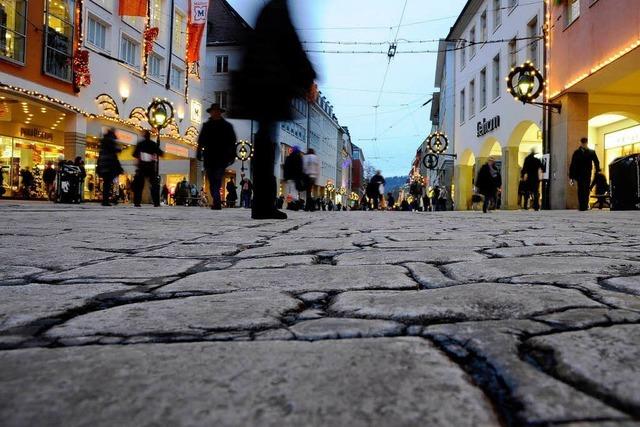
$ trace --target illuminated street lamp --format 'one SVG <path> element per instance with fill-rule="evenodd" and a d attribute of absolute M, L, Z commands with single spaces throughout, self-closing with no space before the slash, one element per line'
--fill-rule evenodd
<path fill-rule="evenodd" d="M 507 78 L 507 90 L 516 100 L 520 101 L 524 104 L 533 104 L 538 105 L 555 110 L 559 113 L 561 110 L 561 104 L 548 103 L 535 101 L 543 92 L 546 84 L 542 75 L 529 60 L 520 66 L 513 68 Z"/>
<path fill-rule="evenodd" d="M 157 133 L 157 147 L 160 151 L 160 131 L 168 126 L 174 118 L 174 112 L 173 105 L 165 99 L 155 98 L 148 107 L 147 114 L 148 121 L 151 126 Z M 156 164 L 155 179 L 159 181 L 159 158 Z"/>
<path fill-rule="evenodd" d="M 244 163 L 249 160 L 253 157 L 253 147 L 251 143 L 245 140 L 240 140 L 236 145 L 236 158 L 242 162 L 241 171 L 244 172 L 245 170 Z"/>

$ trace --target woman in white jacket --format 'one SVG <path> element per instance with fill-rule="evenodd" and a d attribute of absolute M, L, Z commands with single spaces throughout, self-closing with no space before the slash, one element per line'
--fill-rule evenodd
<path fill-rule="evenodd" d="M 314 150 L 310 148 L 307 153 L 303 158 L 303 172 L 305 176 L 305 181 L 307 193 L 305 211 L 315 211 L 315 204 L 312 199 L 312 189 L 316 181 L 320 174 L 320 161 Z"/>

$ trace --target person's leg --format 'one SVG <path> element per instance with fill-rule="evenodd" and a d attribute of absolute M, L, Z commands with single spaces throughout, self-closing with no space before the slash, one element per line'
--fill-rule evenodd
<path fill-rule="evenodd" d="M 259 124 L 259 128 L 255 139 L 253 167 L 254 179 L 254 194 L 252 210 L 252 216 L 255 218 L 263 218 L 286 219 L 286 214 L 276 211 L 276 198 L 277 192 L 276 179 L 274 173 L 274 167 L 276 147 L 273 141 L 274 122 L 264 121 Z"/>
<path fill-rule="evenodd" d="M 113 176 L 107 175 L 109 176 L 103 176 L 103 187 L 102 191 L 103 199 L 102 204 L 105 205 L 110 205 L 111 189 L 113 181 Z"/>
<path fill-rule="evenodd" d="M 224 173 L 224 168 L 212 168 L 207 170 L 207 172 L 209 183 L 210 191 L 212 198 L 212 208 L 217 209 L 221 209 L 222 203 L 220 194 L 220 190 Z"/>
<path fill-rule="evenodd" d="M 588 210 L 589 194 L 589 182 L 584 180 L 578 180 L 578 192 L 579 206 L 579 210 L 584 211 Z"/>
<path fill-rule="evenodd" d="M 150 187 L 151 195 L 154 206 L 156 207 L 160 206 L 160 189 L 158 176 L 157 176 L 154 171 L 153 173 L 149 175 Z"/>
<path fill-rule="evenodd" d="M 488 194 L 484 196 L 483 205 L 483 213 L 487 213 L 488 211 L 491 199 L 491 198 Z"/>
<path fill-rule="evenodd" d="M 132 183 L 132 187 L 134 195 L 133 200 L 134 198 L 134 205 L 138 207 L 141 203 L 142 197 L 142 193 L 144 186 L 144 177 L 140 171 L 137 171 L 135 175 Z"/>
<path fill-rule="evenodd" d="M 540 194 L 538 185 L 536 185 L 534 191 L 532 192 L 533 200 L 533 207 L 535 211 L 539 211 L 540 209 Z"/>

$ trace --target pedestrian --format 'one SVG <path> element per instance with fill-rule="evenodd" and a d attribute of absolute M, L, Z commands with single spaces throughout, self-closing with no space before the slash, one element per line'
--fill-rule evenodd
<path fill-rule="evenodd" d="M 600 172 L 600 164 L 596 153 L 588 147 L 588 138 L 582 138 L 580 146 L 574 153 L 571 160 L 569 176 L 571 187 L 577 182 L 578 192 L 579 210 L 584 211 L 588 210 L 589 206 L 590 188 L 593 166 L 594 164 L 596 173 Z"/>
<path fill-rule="evenodd" d="M 55 181 L 57 176 L 57 172 L 54 166 L 52 161 L 49 161 L 43 173 L 42 178 L 45 185 L 45 189 L 49 200 L 55 200 Z"/>
<path fill-rule="evenodd" d="M 24 199 L 29 199 L 31 195 L 32 188 L 34 184 L 34 174 L 30 171 L 29 167 L 26 167 L 20 171 L 20 175 L 22 179 L 22 193 Z"/>
<path fill-rule="evenodd" d="M 167 205 L 168 205 L 169 194 L 170 192 L 169 188 L 165 182 L 162 187 L 161 194 L 161 200 L 162 204 Z"/>
<path fill-rule="evenodd" d="M 305 211 L 315 211 L 315 204 L 312 197 L 312 190 L 320 174 L 321 166 L 319 157 L 316 155 L 314 150 L 310 148 L 305 156 L 303 156 L 303 169 L 304 179 L 306 186 L 306 202 Z"/>
<path fill-rule="evenodd" d="M 303 154 L 298 146 L 294 146 L 289 154 L 286 158 L 283 165 L 283 178 L 286 182 L 286 190 L 287 208 L 295 206 L 297 211 L 297 205 L 299 198 L 299 192 L 305 190 L 303 166 Z"/>
<path fill-rule="evenodd" d="M 234 208 L 237 200 L 238 199 L 237 192 L 237 187 L 233 178 L 227 182 L 226 187 L 227 194 L 226 197 L 226 203 L 228 208 Z"/>
<path fill-rule="evenodd" d="M 481 167 L 476 180 L 476 186 L 480 194 L 484 195 L 483 210 L 485 214 L 491 207 L 491 203 L 493 202 L 494 207 L 498 207 L 497 194 L 502 185 L 502 179 L 499 171 L 497 170 L 494 157 L 489 157 L 488 161 Z"/>
<path fill-rule="evenodd" d="M 292 119 L 291 105 L 294 98 L 302 98 L 310 93 L 316 74 L 303 49 L 290 17 L 287 0 L 271 0 L 263 8 L 258 18 L 247 47 L 242 70 L 235 75 L 232 98 L 239 117 L 257 120 L 259 127 L 255 139 L 253 167 L 254 181 L 254 197 L 252 211 L 252 219 L 286 219 L 287 215 L 275 208 L 277 190 L 274 168 L 276 145 L 273 139 L 276 123 Z"/>
<path fill-rule="evenodd" d="M 380 170 L 377 170 L 375 175 L 371 178 L 369 183 L 367 187 L 367 195 L 372 202 L 374 210 L 378 210 L 380 205 L 380 201 L 384 193 L 384 187 L 385 181 Z"/>
<path fill-rule="evenodd" d="M 103 179 L 103 184 L 102 195 L 103 197 L 102 206 L 111 206 L 110 202 L 111 192 L 113 182 L 123 171 L 118 157 L 118 153 L 123 150 L 117 144 L 117 138 L 114 129 L 109 129 L 102 138 L 100 145 L 99 154 L 96 167 L 96 173 Z"/>
<path fill-rule="evenodd" d="M 446 211 L 447 209 L 447 200 L 448 202 L 446 186 L 439 189 L 440 190 L 438 199 L 437 204 L 438 202 L 438 210 L 441 211 Z"/>
<path fill-rule="evenodd" d="M 81 156 L 77 156 L 74 160 L 74 165 L 80 170 L 79 174 L 78 193 L 79 191 L 78 198 L 79 203 L 83 202 L 84 192 L 85 186 L 85 182 L 87 175 L 84 161 Z"/>
<path fill-rule="evenodd" d="M 222 209 L 222 203 L 220 193 L 223 178 L 226 168 L 234 162 L 236 155 L 235 151 L 236 135 L 232 125 L 221 116 L 227 111 L 215 102 L 207 111 L 210 115 L 209 120 L 203 125 L 198 140 L 198 160 L 204 160 L 204 167 L 209 183 L 209 187 L 212 198 L 212 202 L 211 209 L 216 210 Z"/>
<path fill-rule="evenodd" d="M 411 206 L 406 198 L 404 199 L 403 199 L 400 205 L 401 212 L 402 211 L 407 212 L 411 211 Z"/>
<path fill-rule="evenodd" d="M 595 195 L 597 199 L 598 208 L 601 210 L 604 208 L 610 188 L 606 177 L 601 171 L 597 171 L 595 175 L 590 187 L 591 191 L 595 186 Z"/>
<path fill-rule="evenodd" d="M 440 205 L 439 206 L 440 194 L 440 188 L 437 184 L 432 190 L 432 204 L 434 211 L 439 211 Z"/>
<path fill-rule="evenodd" d="M 387 205 L 389 210 L 393 210 L 395 203 L 395 199 L 392 193 L 388 191 L 387 196 Z"/>
<path fill-rule="evenodd" d="M 543 168 L 542 162 L 536 155 L 536 149 L 532 147 L 530 154 L 525 159 L 521 173 L 521 177 L 525 182 L 525 193 L 523 209 L 528 211 L 528 203 L 531 198 L 533 202 L 533 209 L 537 212 L 540 208 L 540 178 Z"/>
<path fill-rule="evenodd" d="M 243 174 L 241 175 L 242 179 L 240 184 L 241 190 L 241 207 L 246 208 L 251 208 L 251 200 L 252 196 L 253 188 L 252 182 Z"/>
<path fill-rule="evenodd" d="M 138 142 L 132 156 L 137 159 L 137 169 L 132 183 L 134 196 L 134 207 L 141 207 L 142 195 L 145 182 L 148 179 L 150 186 L 151 198 L 155 207 L 160 206 L 160 197 L 159 178 L 157 175 L 157 164 L 159 157 L 164 154 L 156 142 L 152 141 L 150 131 L 145 131 L 143 135 L 143 139 Z M 125 187 L 121 191 L 125 193 Z"/>

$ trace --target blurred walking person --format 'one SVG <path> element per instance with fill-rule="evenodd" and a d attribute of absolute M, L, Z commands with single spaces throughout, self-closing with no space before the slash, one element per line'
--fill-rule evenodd
<path fill-rule="evenodd" d="M 610 188 L 605 175 L 600 170 L 595 174 L 592 184 L 591 182 L 590 190 L 593 190 L 595 187 L 595 195 L 597 199 L 597 204 L 599 209 L 601 210 L 604 208 Z"/>
<path fill-rule="evenodd" d="M 151 133 L 145 130 L 143 139 L 138 142 L 132 156 L 138 160 L 136 173 L 133 180 L 134 206 L 139 207 L 141 206 L 142 197 L 145 181 L 149 181 L 152 200 L 155 207 L 160 207 L 160 195 L 159 178 L 157 175 L 157 164 L 159 161 L 159 157 L 163 156 L 163 152 L 159 147 L 157 143 L 151 140 Z"/>
<path fill-rule="evenodd" d="M 595 171 L 600 173 L 600 163 L 594 150 L 588 149 L 588 138 L 582 138 L 580 147 L 574 153 L 571 160 L 569 177 L 571 186 L 577 183 L 578 191 L 579 211 L 587 211 L 589 207 L 590 187 L 593 169 L 591 165 L 595 165 Z"/>
<path fill-rule="evenodd" d="M 384 185 L 386 182 L 380 170 L 377 170 L 375 175 L 371 178 L 369 184 L 367 188 L 367 194 L 372 201 L 374 210 L 378 210 L 380 206 L 380 202 L 384 194 Z"/>
<path fill-rule="evenodd" d="M 500 172 L 497 169 L 495 165 L 495 160 L 493 157 L 489 157 L 488 161 L 481 167 L 476 180 L 476 186 L 480 194 L 484 195 L 483 212 L 487 213 L 491 206 L 492 201 L 494 207 L 498 207 L 497 196 L 498 192 L 502 185 L 502 180 Z"/>
<path fill-rule="evenodd" d="M 198 146 L 197 153 L 198 160 L 204 160 L 204 167 L 209 183 L 209 188 L 212 198 L 211 210 L 222 210 L 222 202 L 220 194 L 223 178 L 226 168 L 234 162 L 236 155 L 235 151 L 236 135 L 232 125 L 221 116 L 226 112 L 219 104 L 213 103 L 210 108 L 206 110 L 210 115 L 209 119 L 202 127 L 198 140 Z"/>
<path fill-rule="evenodd" d="M 535 148 L 532 148 L 530 154 L 525 158 L 521 174 L 521 178 L 524 179 L 525 184 L 524 185 L 525 193 L 523 209 L 528 211 L 528 203 L 531 197 L 533 202 L 533 209 L 537 212 L 540 208 L 540 178 L 543 168 L 542 161 L 536 157 L 536 152 Z"/>
<path fill-rule="evenodd" d="M 251 201 L 253 189 L 253 185 L 251 181 L 244 175 L 241 175 L 242 179 L 240 183 L 241 191 L 241 207 L 246 208 L 251 208 Z"/>
<path fill-rule="evenodd" d="M 312 87 L 316 74 L 303 49 L 291 20 L 286 0 L 271 0 L 263 8 L 258 18 L 247 49 L 242 70 L 234 77 L 234 92 L 231 98 L 234 102 L 234 117 L 253 119 L 258 121 L 259 127 L 255 140 L 253 168 L 254 182 L 254 197 L 252 211 L 252 219 L 286 219 L 287 215 L 275 208 L 277 190 L 274 169 L 276 146 L 273 139 L 276 122 L 292 119 L 291 103 L 294 98 L 303 98 L 308 94 Z"/>
<path fill-rule="evenodd" d="M 237 187 L 233 179 L 231 179 L 227 182 L 226 187 L 227 194 L 226 197 L 226 204 L 228 208 L 235 208 L 235 205 L 238 198 L 237 193 Z"/>
<path fill-rule="evenodd" d="M 310 148 L 305 156 L 303 156 L 303 172 L 305 176 L 304 180 L 306 188 L 306 202 L 305 211 L 315 211 L 315 203 L 312 198 L 312 190 L 320 174 L 321 166 L 319 157 L 316 155 L 314 150 Z"/>
<path fill-rule="evenodd" d="M 57 175 L 57 172 L 54 166 L 52 161 L 49 161 L 43 173 L 42 178 L 45 185 L 45 189 L 49 200 L 55 200 L 56 197 L 55 192 L 55 183 Z"/>
<path fill-rule="evenodd" d="M 118 158 L 118 154 L 121 150 L 116 141 L 117 138 L 114 129 L 109 129 L 101 140 L 98 160 L 96 167 L 96 171 L 103 181 L 102 195 L 103 197 L 102 206 L 111 206 L 110 200 L 113 182 L 123 171 L 120 162 Z"/>

